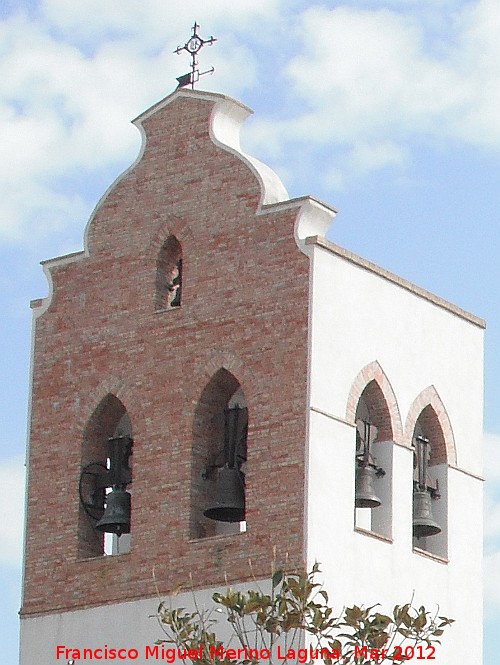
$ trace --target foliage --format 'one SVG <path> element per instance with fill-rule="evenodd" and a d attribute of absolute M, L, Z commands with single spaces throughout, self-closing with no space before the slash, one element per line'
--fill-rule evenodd
<path fill-rule="evenodd" d="M 428 612 L 423 606 L 417 609 L 410 603 L 395 607 L 390 615 L 379 612 L 376 605 L 366 608 L 355 606 L 343 609 L 339 616 L 334 615 L 327 592 L 315 579 L 320 567 L 316 564 L 311 571 L 302 570 L 290 572 L 280 569 L 274 572 L 270 581 L 270 591 L 250 590 L 245 593 L 228 588 L 225 593 L 213 593 L 213 600 L 217 607 L 210 610 L 201 610 L 196 606 L 192 613 L 183 608 L 171 608 L 162 602 L 158 609 L 158 619 L 168 639 L 159 640 L 156 644 L 173 645 L 168 653 L 192 661 L 194 665 L 251 665 L 265 661 L 272 665 L 277 662 L 283 665 L 316 661 L 332 665 L 339 663 L 349 664 L 394 662 L 399 663 L 416 658 L 420 660 L 432 658 L 440 637 L 453 620 Z M 217 637 L 215 612 L 224 613 L 231 627 L 232 639 L 225 644 Z"/>

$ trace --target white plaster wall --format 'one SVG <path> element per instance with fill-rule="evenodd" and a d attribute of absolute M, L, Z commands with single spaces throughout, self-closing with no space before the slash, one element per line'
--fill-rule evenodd
<path fill-rule="evenodd" d="M 73 649 L 94 649 L 106 647 L 120 649 L 137 649 L 140 656 L 136 659 L 79 661 L 75 659 L 75 664 L 82 662 L 111 662 L 143 665 L 147 663 L 164 662 L 168 661 L 149 657 L 146 661 L 146 646 L 154 647 L 156 640 L 166 638 L 156 618 L 156 611 L 161 600 L 174 607 L 183 607 L 190 611 L 194 611 L 195 603 L 199 609 L 214 609 L 218 606 L 212 601 L 212 594 L 216 591 L 224 592 L 226 587 L 198 590 L 194 593 L 182 593 L 170 599 L 164 596 L 79 610 L 26 618 L 21 619 L 21 634 L 20 665 L 52 665 L 56 663 L 67 664 L 67 658 L 56 659 L 56 645 L 64 645 Z M 219 620 L 216 632 L 223 641 L 225 648 L 237 648 L 236 643 L 230 641 L 231 631 L 224 614 L 215 611 L 211 617 Z M 234 590 L 247 591 L 253 584 L 233 585 Z M 263 590 L 269 589 L 269 580 L 254 582 Z"/>
<path fill-rule="evenodd" d="M 424 605 L 456 620 L 436 652 L 436 665 L 455 663 L 482 664 L 482 481 L 470 474 L 481 474 L 482 388 L 482 331 L 479 327 L 393 283 L 316 245 L 313 250 L 312 305 L 310 341 L 311 365 L 310 384 L 307 557 L 309 564 L 320 561 L 327 590 L 339 610 L 345 605 L 380 603 L 385 612 L 412 599 L 416 606 Z M 397 399 L 404 427 L 409 408 L 420 392 L 433 384 L 444 404 L 452 425 L 457 451 L 458 466 L 468 472 L 448 468 L 448 563 L 413 551 L 411 530 L 413 461 L 412 451 L 400 445 L 393 445 L 392 543 L 354 530 L 354 427 L 345 422 L 348 395 L 358 373 L 373 360 L 378 361 L 389 379 Z"/>
<path fill-rule="evenodd" d="M 482 471 L 482 462 L 478 440 L 482 427 L 483 367 L 483 331 L 478 327 L 397 285 L 316 245 L 313 252 L 313 277 L 311 339 L 311 405 L 341 418 L 345 417 L 348 392 L 359 371 L 373 360 L 378 360 L 390 381 L 396 396 L 404 425 L 411 404 L 421 391 L 433 384 L 442 399 L 453 426 L 459 466 L 479 475 Z"/>
<path fill-rule="evenodd" d="M 479 665 L 482 661 L 482 482 L 454 469 L 448 471 L 450 503 L 449 508 L 448 564 L 414 552 L 411 546 L 413 456 L 411 450 L 394 445 L 393 508 L 393 542 L 386 542 L 354 530 L 354 428 L 312 411 L 310 425 L 310 462 L 308 504 L 308 564 L 320 562 L 326 587 L 336 609 L 340 611 L 343 606 L 380 604 L 384 612 L 391 612 L 395 604 L 404 604 L 412 599 L 417 608 L 422 604 L 432 611 L 439 607 L 439 613 L 455 619 L 456 623 L 447 632 L 442 646 L 437 651 L 436 665 L 463 662 Z"/>

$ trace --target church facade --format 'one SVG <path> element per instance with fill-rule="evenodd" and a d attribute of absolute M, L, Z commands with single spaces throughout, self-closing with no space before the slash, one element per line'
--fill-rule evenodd
<path fill-rule="evenodd" d="M 269 168 L 241 151 L 238 132 L 250 109 L 221 94 L 179 90 L 135 119 L 144 141 L 139 158 L 106 192 L 88 221 L 83 251 L 44 262 L 50 295 L 32 302 L 34 317 L 24 584 L 21 617 L 21 665 L 66 662 L 71 654 L 63 649 L 136 649 L 142 663 L 146 647 L 162 636 L 153 615 L 159 602 L 188 580 L 200 604 L 208 601 L 214 589 L 268 580 L 273 555 L 291 567 L 321 562 L 325 582 L 335 606 L 380 603 L 385 609 L 411 600 L 456 620 L 436 654 L 435 663 L 482 662 L 482 427 L 483 321 L 325 239 L 336 210 L 310 196 L 290 200 L 280 180 Z"/>

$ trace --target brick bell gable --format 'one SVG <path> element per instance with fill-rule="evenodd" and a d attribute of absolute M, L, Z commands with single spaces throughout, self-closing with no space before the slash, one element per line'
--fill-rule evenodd
<path fill-rule="evenodd" d="M 85 233 L 85 251 L 44 262 L 51 289 L 49 297 L 33 303 L 35 320 L 29 455 L 29 479 L 23 616 L 156 595 L 152 570 L 163 595 L 192 575 L 193 586 L 199 587 L 268 576 L 273 547 L 293 564 L 303 561 L 305 549 L 305 502 L 306 412 L 308 363 L 309 257 L 301 249 L 305 236 L 323 232 L 334 212 L 309 198 L 281 202 L 287 195 L 275 174 L 239 151 L 238 129 L 249 110 L 225 96 L 180 90 L 135 120 L 145 137 L 138 161 L 113 184 L 95 209 Z M 248 409 L 248 468 L 246 476 L 247 532 L 229 535 L 193 537 L 193 461 L 203 454 L 196 416 L 209 386 L 217 386 L 217 376 L 227 377 L 220 391 L 242 388 Z M 132 543 L 130 554 L 103 557 L 79 504 L 78 485 L 81 465 L 102 452 L 100 447 L 126 412 L 133 430 Z M 179 306 L 162 305 L 162 292 L 182 258 L 182 291 Z"/>

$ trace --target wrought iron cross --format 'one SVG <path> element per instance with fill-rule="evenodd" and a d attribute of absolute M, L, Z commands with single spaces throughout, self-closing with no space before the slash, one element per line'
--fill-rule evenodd
<path fill-rule="evenodd" d="M 178 87 L 183 87 L 189 85 L 194 89 L 194 84 L 198 81 L 200 76 L 205 74 L 212 73 L 215 71 L 214 67 L 206 71 L 200 73 L 198 67 L 198 60 L 197 56 L 202 47 L 207 44 L 211 46 L 217 40 L 212 35 L 209 39 L 205 40 L 198 34 L 199 25 L 195 22 L 192 28 L 192 35 L 188 41 L 182 46 L 178 46 L 174 52 L 175 53 L 179 54 L 184 50 L 190 54 L 191 58 L 191 72 L 183 75 L 177 78 L 178 83 Z"/>

